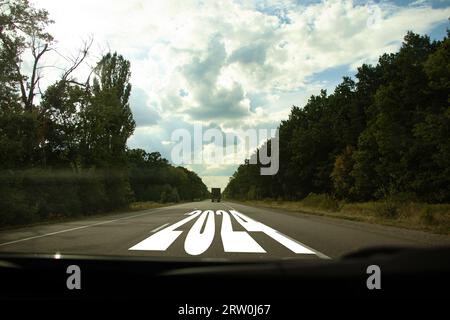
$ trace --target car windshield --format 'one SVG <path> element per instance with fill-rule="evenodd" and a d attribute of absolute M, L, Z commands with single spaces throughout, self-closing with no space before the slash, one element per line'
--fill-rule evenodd
<path fill-rule="evenodd" d="M 450 111 L 449 107 L 450 75 L 449 3 L 444 1 L 140 1 L 50 1 L 0 0 L 0 253 L 140 257 L 163 260 L 267 261 L 336 259 L 362 249 L 377 247 L 433 247 L 450 245 Z"/>

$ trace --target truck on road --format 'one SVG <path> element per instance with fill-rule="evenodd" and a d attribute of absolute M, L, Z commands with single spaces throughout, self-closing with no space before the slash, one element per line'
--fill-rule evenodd
<path fill-rule="evenodd" d="M 211 191 L 211 200 L 213 203 L 216 199 L 218 203 L 219 201 L 220 203 L 221 197 L 221 189 L 219 188 L 212 188 Z"/>

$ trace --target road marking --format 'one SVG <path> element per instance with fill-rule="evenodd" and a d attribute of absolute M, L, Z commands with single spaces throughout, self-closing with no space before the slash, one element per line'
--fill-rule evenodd
<path fill-rule="evenodd" d="M 308 246 L 299 241 L 292 238 L 287 235 L 283 234 L 283 236 L 297 243 L 315 253 L 319 258 L 326 259 L 332 259 L 332 258 L 324 254 L 323 253 Z M 233 210 L 237 210 L 236 209 L 224 202 L 223 204 L 229 208 Z M 279 233 L 281 232 L 276 231 Z"/>
<path fill-rule="evenodd" d="M 186 252 L 191 255 L 198 255 L 206 251 L 210 246 L 214 238 L 215 230 L 215 215 L 212 210 L 204 211 L 194 224 L 187 235 L 184 246 Z"/>
<path fill-rule="evenodd" d="M 167 226 L 168 225 L 170 224 L 168 223 L 165 224 L 152 230 L 151 232 L 154 233 Z"/>
<path fill-rule="evenodd" d="M 293 241 L 297 242 L 306 248 L 310 250 L 316 254 L 319 258 L 324 259 L 332 259 L 332 258 L 306 245 L 292 238 L 287 235 L 283 235 L 287 238 L 291 239 Z"/>
<path fill-rule="evenodd" d="M 314 254 L 316 253 L 305 247 L 295 240 L 288 238 L 283 234 L 272 228 L 264 224 L 250 218 L 235 210 L 230 210 L 230 212 L 239 223 L 249 232 L 262 232 L 273 239 L 280 243 L 284 246 L 292 251 L 297 254 Z"/>
<path fill-rule="evenodd" d="M 211 245 L 214 239 L 215 227 L 215 215 L 222 215 L 222 220 L 221 235 L 223 247 L 225 252 L 242 253 L 266 253 L 266 251 L 253 239 L 249 233 L 254 232 L 262 232 L 293 252 L 297 254 L 305 254 L 316 255 L 322 258 L 330 258 L 312 249 L 274 229 L 243 214 L 233 209 L 229 213 L 225 210 L 218 210 L 215 212 L 212 210 L 197 210 L 184 214 L 188 216 L 177 223 L 167 227 L 145 239 L 129 249 L 130 250 L 159 251 L 166 251 L 185 230 L 176 230 L 192 220 L 197 219 L 190 229 L 185 239 L 184 248 L 187 254 L 192 255 L 199 255 L 205 252 Z M 231 218 L 232 217 L 247 231 L 234 231 L 232 227 Z"/>
<path fill-rule="evenodd" d="M 88 225 L 62 230 L 45 234 L 16 240 L 3 243 L 0 243 L 0 246 L 4 246 L 8 245 L 22 242 L 36 239 L 54 235 L 78 230 L 87 228 L 100 225 L 106 224 L 122 220 L 124 220 L 145 215 L 168 208 L 169 207 L 166 207 L 162 208 L 157 208 L 153 210 L 153 211 L 122 218 L 112 220 L 104 221 Z"/>
<path fill-rule="evenodd" d="M 178 231 L 174 230 L 188 222 L 199 216 L 203 211 L 199 210 L 194 211 L 184 219 L 174 224 L 167 227 L 156 233 L 132 247 L 128 250 L 136 250 L 159 251 L 164 251 L 181 235 L 182 231 Z"/>
<path fill-rule="evenodd" d="M 243 231 L 232 231 L 232 225 L 230 215 L 225 210 L 221 210 L 223 219 L 222 222 L 221 234 L 223 246 L 225 252 L 231 252 L 254 253 L 267 253 L 247 232 Z"/>

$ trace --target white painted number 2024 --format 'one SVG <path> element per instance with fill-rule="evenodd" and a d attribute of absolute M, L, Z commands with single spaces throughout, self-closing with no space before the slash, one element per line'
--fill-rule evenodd
<path fill-rule="evenodd" d="M 235 210 L 230 210 L 230 214 L 224 210 L 218 210 L 215 212 L 211 210 L 204 211 L 196 210 L 188 213 L 186 218 L 172 225 L 167 227 L 156 233 L 129 249 L 130 250 L 164 251 L 184 232 L 176 230 L 190 221 L 197 219 L 189 231 L 185 240 L 184 247 L 185 251 L 191 255 L 199 255 L 205 252 L 210 246 L 214 238 L 215 230 L 215 215 L 222 215 L 221 235 L 223 246 L 225 252 L 250 253 L 263 253 L 267 252 L 246 232 L 262 232 L 297 254 L 315 254 L 314 252 L 294 240 L 263 224 L 254 220 Z M 246 231 L 234 231 L 232 227 L 231 216 L 243 227 Z"/>

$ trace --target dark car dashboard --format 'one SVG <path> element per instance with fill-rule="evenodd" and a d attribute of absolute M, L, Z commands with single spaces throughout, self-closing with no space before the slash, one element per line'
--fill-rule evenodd
<path fill-rule="evenodd" d="M 127 258 L 123 257 L 27 254 L 0 254 L 0 300 L 14 300 L 53 299 L 60 300 L 133 299 L 157 301 L 208 301 L 212 302 L 229 300 L 231 296 L 234 301 L 256 301 L 300 299 L 349 298 L 355 299 L 404 298 L 446 298 L 445 293 L 450 283 L 450 247 L 426 249 L 398 248 L 372 248 L 356 252 L 337 260 L 306 260 L 251 262 L 191 261 L 159 259 L 139 257 Z M 291 293 L 292 289 L 296 293 L 294 298 Z"/>

